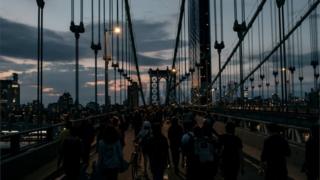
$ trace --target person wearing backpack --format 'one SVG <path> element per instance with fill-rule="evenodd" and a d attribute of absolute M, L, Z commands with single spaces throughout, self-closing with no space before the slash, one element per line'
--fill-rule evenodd
<path fill-rule="evenodd" d="M 169 154 L 169 147 L 168 142 L 166 138 L 162 133 L 161 131 L 161 127 L 160 123 L 155 123 L 152 128 L 153 130 L 153 135 L 151 139 L 150 140 L 150 150 L 149 154 L 150 164 L 150 168 L 153 176 L 153 180 L 163 180 L 164 173 L 166 168 L 168 164 Z"/>
<path fill-rule="evenodd" d="M 168 136 L 170 143 L 170 147 L 172 159 L 174 167 L 175 173 L 178 174 L 179 170 L 180 151 L 181 144 L 181 140 L 183 133 L 183 128 L 180 126 L 178 122 L 178 118 L 174 117 L 173 117 L 171 121 L 171 125 L 168 130 Z"/>
<path fill-rule="evenodd" d="M 135 140 L 135 142 L 137 142 L 141 148 L 143 156 L 144 162 L 144 170 L 146 177 L 147 175 L 147 169 L 149 159 L 150 145 L 150 139 L 151 139 L 153 135 L 152 132 L 151 123 L 148 121 L 144 121 L 141 129 Z"/>
<path fill-rule="evenodd" d="M 213 180 L 216 174 L 217 149 L 217 145 L 216 138 L 211 135 L 213 134 L 209 133 L 208 133 L 206 125 L 201 127 L 197 127 L 194 131 L 195 135 L 193 138 L 194 153 L 196 165 L 196 169 L 197 179 L 208 180 Z"/>
<path fill-rule="evenodd" d="M 99 173 L 102 178 L 102 179 L 113 180 L 117 180 L 118 178 L 119 169 L 121 168 L 123 160 L 123 156 L 121 144 L 120 139 L 120 137 L 116 129 L 109 124 L 108 124 L 103 131 L 102 135 L 102 139 L 97 143 L 99 143 L 98 150 L 98 169 Z"/>
<path fill-rule="evenodd" d="M 270 135 L 269 137 L 265 139 L 262 150 L 261 155 L 262 168 L 266 169 L 265 170 L 265 179 L 268 180 L 288 180 L 287 159 L 291 154 L 290 146 L 289 146 L 288 142 L 281 134 L 281 127 L 280 127 L 276 124 L 270 124 L 267 126 L 268 132 L 269 130 Z"/>
<path fill-rule="evenodd" d="M 242 142 L 240 138 L 236 136 L 235 135 L 235 124 L 232 122 L 228 122 L 225 127 L 226 134 L 221 135 L 219 138 L 220 143 L 221 147 L 221 166 L 222 174 L 224 178 L 224 180 L 237 180 L 239 172 L 240 169 L 242 174 L 243 172 L 243 165 Z"/>
<path fill-rule="evenodd" d="M 78 129 L 74 128 L 76 127 L 71 127 L 70 130 L 70 134 L 66 136 L 63 142 L 62 146 L 62 150 L 60 156 L 62 160 L 63 165 L 63 169 L 65 173 L 65 179 L 68 180 L 75 180 L 79 178 L 80 177 L 80 173 L 81 163 L 80 165 L 82 150 L 82 143 L 80 138 L 79 137 Z M 58 162 L 58 168 L 59 166 L 61 161 Z"/>
<path fill-rule="evenodd" d="M 194 145 L 193 147 L 194 141 L 194 134 L 193 130 L 195 122 L 193 121 L 184 121 L 183 125 L 184 127 L 184 131 L 185 131 L 182 137 L 181 144 L 181 148 L 183 155 L 186 159 L 186 180 L 193 180 L 197 179 L 196 168 L 196 161 L 194 153 Z"/>

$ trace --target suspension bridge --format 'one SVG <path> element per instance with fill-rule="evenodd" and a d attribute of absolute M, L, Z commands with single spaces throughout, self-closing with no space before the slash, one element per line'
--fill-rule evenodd
<path fill-rule="evenodd" d="M 129 0 L 91 0 L 90 14 L 91 19 L 84 23 L 84 0 L 72 0 L 64 3 L 70 3 L 70 33 L 74 33 L 74 83 L 75 91 L 74 112 L 81 112 L 79 101 L 82 93 L 79 87 L 79 42 L 82 34 L 91 29 L 91 43 L 87 46 L 93 50 L 92 56 L 94 60 L 94 103 L 96 111 L 95 116 L 75 117 L 72 124 L 77 124 L 83 121 L 91 121 L 97 126 L 111 112 L 118 111 L 122 113 L 130 112 L 140 108 L 161 107 L 165 108 L 172 107 L 201 114 L 211 114 L 217 122 L 216 131 L 223 131 L 224 123 L 228 121 L 236 122 L 238 135 L 243 140 L 249 172 L 245 179 L 259 179 L 258 169 L 263 141 L 268 135 L 267 124 L 277 124 L 283 128 L 283 134 L 289 142 L 293 154 L 288 160 L 289 175 L 292 179 L 301 180 L 307 178 L 300 170 L 304 162 L 305 144 L 310 134 L 310 127 L 319 126 L 320 85 L 319 80 L 320 67 L 319 62 L 319 0 L 252 0 L 248 9 L 248 0 L 229 0 L 234 8 L 226 10 L 226 0 L 179 0 L 178 16 L 173 54 L 168 67 L 164 68 L 149 68 L 147 73 L 149 77 L 149 82 L 143 82 L 141 75 L 141 64 L 138 53 L 137 40 L 135 34 L 135 22 L 132 18 L 132 3 L 137 3 Z M 49 165 L 57 158 L 57 137 L 65 125 L 61 123 L 20 132 L 1 135 L 0 140 L 8 146 L 1 150 L 1 179 L 45 178 L 57 178 L 59 173 Z M 35 4 L 38 8 L 37 51 L 37 118 L 43 117 L 43 66 L 45 51 L 43 28 L 45 19 L 43 13 L 46 9 L 45 0 L 37 0 Z M 98 64 L 99 60 L 104 60 L 104 108 L 100 109 L 98 91 Z M 236 38 L 232 39 L 224 32 L 231 27 Z M 130 179 L 131 175 L 123 175 L 123 179 Z M 164 78 L 165 86 L 161 88 L 161 82 Z M 173 176 L 169 174 L 169 180 L 178 178 Z M 133 150 L 129 147 L 128 154 Z M 112 69 L 113 75 L 109 74 Z"/>

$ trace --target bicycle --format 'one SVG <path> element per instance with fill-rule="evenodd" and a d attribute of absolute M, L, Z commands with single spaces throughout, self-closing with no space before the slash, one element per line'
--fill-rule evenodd
<path fill-rule="evenodd" d="M 131 160 L 130 160 L 132 175 L 132 180 L 134 180 L 138 179 L 138 173 L 140 153 L 139 148 L 139 146 L 136 142 L 134 145 L 134 150 L 131 155 Z"/>

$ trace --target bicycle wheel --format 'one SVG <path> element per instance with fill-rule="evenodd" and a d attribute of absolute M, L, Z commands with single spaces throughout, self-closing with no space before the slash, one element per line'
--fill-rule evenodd
<path fill-rule="evenodd" d="M 138 175 L 137 176 L 138 170 L 138 163 L 137 165 L 138 161 L 137 163 L 138 159 L 138 155 L 135 151 L 132 155 L 131 160 L 131 166 L 132 180 L 136 180 Z"/>

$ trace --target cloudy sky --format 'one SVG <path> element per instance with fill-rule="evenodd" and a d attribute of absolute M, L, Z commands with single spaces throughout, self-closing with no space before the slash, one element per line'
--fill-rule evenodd
<path fill-rule="evenodd" d="M 5 79 L 10 78 L 13 72 L 18 72 L 21 85 L 21 103 L 25 103 L 36 99 L 36 95 L 37 63 L 37 8 L 35 0 L 0 0 L 0 34 L 1 38 L 0 47 L 0 79 Z M 131 0 L 131 10 L 136 41 L 140 68 L 145 89 L 148 89 L 148 85 L 149 79 L 147 73 L 148 68 L 165 68 L 172 64 L 172 60 L 179 10 L 179 5 L 181 0 Z M 70 17 L 70 5 L 69 1 L 63 0 L 47 0 L 44 11 L 44 104 L 55 102 L 60 95 L 64 92 L 70 92 L 73 96 L 74 92 L 74 35 L 69 31 Z M 90 47 L 90 21 L 91 17 L 90 10 L 91 5 L 89 0 L 85 0 L 84 21 L 86 28 L 86 33 L 82 34 L 80 40 L 80 103 L 86 103 L 94 100 L 94 64 L 93 53 Z M 223 62 L 226 58 L 237 40 L 236 34 L 232 31 L 233 21 L 233 9 L 232 0 L 224 0 L 224 11 L 229 13 L 224 14 L 225 41 L 226 47 L 222 54 Z M 100 52 L 98 64 L 99 96 L 99 103 L 103 105 L 104 99 L 104 63 Z M 295 21 L 306 9 L 307 0 L 294 0 L 295 4 Z M 251 0 L 246 0 L 246 20 L 251 17 L 259 1 Z M 304 33 L 304 44 L 303 49 L 304 57 L 309 58 L 308 54 L 310 50 L 308 42 L 309 35 Z M 212 62 L 213 76 L 217 71 L 217 55 L 215 51 L 212 51 Z M 268 52 L 271 48 L 270 38 L 265 38 L 265 51 Z M 113 92 L 113 81 L 109 80 L 110 94 Z M 264 10 L 266 14 L 270 11 L 268 2 Z M 264 33 L 271 34 L 270 29 L 268 24 Z M 264 22 L 270 24 L 270 19 L 267 14 Z M 304 23 L 304 30 L 308 31 L 308 27 L 309 23 Z M 305 66 L 306 73 L 310 73 L 310 67 Z M 306 79 L 307 84 L 312 84 L 312 79 Z M 113 71 L 110 71 L 110 79 L 113 79 Z M 310 64 L 309 59 L 304 64 Z M 254 50 L 256 53 L 257 49 L 255 46 Z"/>

